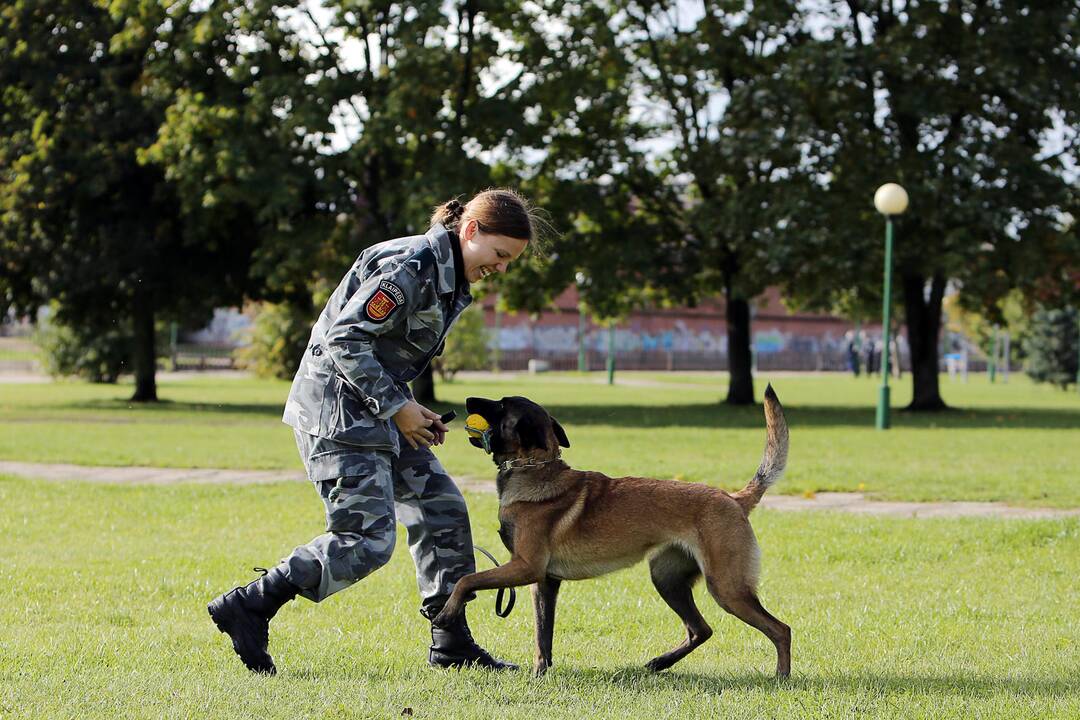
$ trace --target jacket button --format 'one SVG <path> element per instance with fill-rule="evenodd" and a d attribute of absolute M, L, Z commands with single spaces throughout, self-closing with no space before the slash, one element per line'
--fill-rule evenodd
<path fill-rule="evenodd" d="M 312 355 L 316 356 L 321 356 L 322 352 L 321 346 L 316 344 L 311 347 L 311 351 Z"/>

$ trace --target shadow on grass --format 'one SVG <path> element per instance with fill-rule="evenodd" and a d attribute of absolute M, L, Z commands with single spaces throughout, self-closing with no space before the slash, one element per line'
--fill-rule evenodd
<path fill-rule="evenodd" d="M 628 427 L 761 428 L 765 424 L 762 406 L 731 407 L 718 403 L 657 406 L 631 405 L 617 406 L 549 405 L 546 409 L 562 423 L 572 425 L 608 425 Z M 1080 412 L 1061 409 L 1038 409 L 1011 407 L 994 407 L 973 409 L 955 409 L 930 413 L 917 413 L 894 409 L 891 415 L 891 426 L 898 428 L 1080 428 Z M 871 407 L 829 406 L 814 405 L 810 406 L 785 406 L 785 415 L 791 427 L 847 427 L 870 428 L 874 426 L 875 409 Z"/>
<path fill-rule="evenodd" d="M 802 675 L 797 672 L 790 678 L 778 679 L 770 673 L 750 672 L 734 675 L 691 673 L 682 673 L 676 669 L 657 674 L 637 667 L 613 671 L 596 669 L 567 668 L 553 669 L 547 679 L 556 683 L 565 681 L 576 686 L 583 684 L 607 684 L 640 691 L 665 690 L 692 691 L 735 689 L 768 689 L 821 692 L 838 690 L 859 693 L 918 694 L 923 695 L 956 693 L 964 696 L 987 697 L 1004 691 L 1017 696 L 1037 698 L 1064 696 L 1077 692 L 1074 678 L 1034 678 L 1030 679 L 966 674 L 918 674 Z"/>
<path fill-rule="evenodd" d="M 280 417 L 284 409 L 285 400 L 284 395 L 280 403 L 200 403 L 160 400 L 155 403 L 133 403 L 121 399 L 103 400 L 92 400 L 53 406 L 58 409 L 86 410 L 101 412 L 122 412 L 132 409 L 144 412 L 165 414 L 176 413 L 240 414 L 275 416 Z"/>
<path fill-rule="evenodd" d="M 548 411 L 566 425 L 599 425 L 640 428 L 659 428 L 663 427 L 757 429 L 764 426 L 763 411 L 761 405 L 733 407 L 719 402 L 669 405 L 615 405 L 557 404 L 545 406 Z M 1038 409 L 1002 406 L 917 413 L 896 409 L 891 414 L 892 426 L 896 428 L 1020 428 L 1043 429 L 1080 427 L 1080 412 L 1066 409 Z M 870 407 L 816 405 L 802 406 L 785 406 L 788 422 L 791 427 L 840 427 L 873 428 L 875 409 Z M 250 415 L 280 418 L 285 403 L 198 403 L 166 401 L 136 406 L 139 411 L 162 415 L 199 413 L 229 415 Z M 69 409 L 123 413 L 132 406 L 129 402 L 117 400 L 92 400 L 57 406 Z M 464 407 L 438 401 L 431 408 L 440 412 L 456 409 L 460 418 L 464 418 Z"/>

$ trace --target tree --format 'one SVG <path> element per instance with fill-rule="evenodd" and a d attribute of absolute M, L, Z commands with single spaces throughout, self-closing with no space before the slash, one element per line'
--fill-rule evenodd
<path fill-rule="evenodd" d="M 797 17 L 787 3 L 757 3 L 746 13 L 741 3 L 714 3 L 699 9 L 684 5 L 628 1 L 581 7 L 558 4 L 547 22 L 556 35 L 541 48 L 528 66 L 534 80 L 525 99 L 541 107 L 551 122 L 520 141 L 535 153 L 543 153 L 533 182 L 567 228 L 554 250 L 559 262 L 525 267 L 518 274 L 520 292 L 509 294 L 514 306 L 537 300 L 536 287 L 559 292 L 580 272 L 587 280 L 581 288 L 588 307 L 599 317 L 614 318 L 639 304 L 692 303 L 720 291 L 727 301 L 731 379 L 727 401 L 734 404 L 753 403 L 749 301 L 773 281 L 778 267 L 775 255 L 785 251 L 777 207 L 800 152 L 783 134 L 792 114 L 788 103 L 760 101 L 788 47 L 802 36 Z"/>
<path fill-rule="evenodd" d="M 204 321 L 215 306 L 238 303 L 250 285 L 249 266 L 266 227 L 282 220 L 277 205 L 265 206 L 266 186 L 277 187 L 278 147 L 291 148 L 289 122 L 260 112 L 257 94 L 248 116 L 240 111 L 249 101 L 250 84 L 228 73 L 238 64 L 218 64 L 213 48 L 226 49 L 234 60 L 243 54 L 235 38 L 215 34 L 221 14 L 195 11 L 187 1 L 168 6 L 134 2 L 61 2 L 46 4 L 21 0 L 0 9 L 0 46 L 6 59 L 0 67 L 0 84 L 6 101 L 0 114 L 0 246 L 4 260 L 0 286 L 5 306 L 27 313 L 50 299 L 59 301 L 58 318 L 66 324 L 100 328 L 132 322 L 136 384 L 133 401 L 156 400 L 154 327 L 156 320 Z M 272 58 L 281 48 L 269 42 L 264 54 Z"/>
<path fill-rule="evenodd" d="M 674 224 L 684 240 L 681 248 L 690 277 L 676 278 L 675 296 L 691 301 L 703 294 L 723 293 L 726 307 L 730 380 L 727 403 L 748 404 L 754 401 L 751 361 L 750 300 L 776 281 L 777 259 L 787 239 L 781 222 L 792 169 L 800 160 L 799 148 L 788 135 L 794 110 L 773 88 L 774 75 L 791 49 L 802 41 L 801 19 L 788 3 L 758 2 L 742 13 L 743 4 L 705 3 L 700 19 L 690 21 L 664 3 L 628 2 L 624 27 L 632 39 L 630 47 L 638 71 L 635 81 L 661 115 L 659 128 L 675 134 L 678 142 L 670 152 L 660 155 L 660 174 L 664 187 L 675 188 L 661 216 Z"/>
<path fill-rule="evenodd" d="M 803 44 L 784 68 L 787 92 L 797 98 L 805 128 L 802 172 L 808 180 L 800 211 L 791 213 L 804 229 L 808 241 L 797 245 L 788 265 L 788 292 L 810 306 L 827 307 L 842 289 L 858 287 L 866 299 L 880 298 L 883 223 L 869 202 L 875 188 L 889 179 L 902 183 L 911 195 L 910 210 L 896 221 L 895 271 L 912 357 L 914 391 L 910 410 L 944 409 L 938 386 L 938 344 L 943 294 L 950 278 L 964 287 L 963 299 L 989 313 L 1011 287 L 1033 288 L 1046 274 L 1047 258 L 1069 258 L 1069 242 L 1063 228 L 1071 190 L 1066 175 L 1067 159 L 1077 154 L 1080 60 L 1075 52 L 1080 24 L 1080 3 L 1057 3 L 1034 12 L 1024 5 L 963 2 L 870 3 L 851 0 L 829 4 L 814 20 L 816 41 Z"/>
<path fill-rule="evenodd" d="M 349 260 L 365 247 L 402 235 L 424 232 L 432 208 L 453 197 L 463 196 L 503 179 L 493 175 L 489 155 L 497 154 L 505 137 L 516 132 L 522 121 L 509 100 L 518 76 L 498 68 L 507 53 L 499 46 L 509 41 L 514 26 L 529 27 L 530 15 L 518 2 L 491 4 L 388 3 L 374 4 L 327 3 L 317 12 L 299 5 L 296 18 L 312 41 L 317 67 L 310 80 L 318 89 L 325 109 L 332 109 L 343 136 L 339 145 L 324 152 L 319 165 L 331 186 L 323 201 L 327 212 L 340 213 Z M 430 368 L 414 385 L 414 392 L 421 403 L 435 400 Z M 360 52 L 345 54 L 346 46 L 358 47 Z"/>
<path fill-rule="evenodd" d="M 13 60 L 4 64 L 2 231 L 5 303 L 25 311 L 48 298 L 59 298 L 66 319 L 86 321 L 133 316 L 138 340 L 136 399 L 154 398 L 152 330 L 155 318 L 199 321 L 217 304 L 238 304 L 243 297 L 288 304 L 289 314 L 318 312 L 314 301 L 364 247 L 396 236 L 423 231 L 432 206 L 492 183 L 486 153 L 515 127 L 495 71 L 506 27 L 528 20 L 516 4 L 481 5 L 316 3 L 180 2 L 165 4 L 117 0 L 110 3 L 63 3 L 46 8 L 24 1 L 3 9 L 0 41 Z"/>

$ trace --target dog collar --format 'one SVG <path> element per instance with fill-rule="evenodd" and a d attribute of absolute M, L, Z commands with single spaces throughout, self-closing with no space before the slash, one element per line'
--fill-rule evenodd
<path fill-rule="evenodd" d="M 561 461 L 561 456 L 547 460 L 541 461 L 535 461 L 530 458 L 516 458 L 505 461 L 499 465 L 501 471 L 507 471 L 518 468 L 536 467 L 540 467 L 557 461 Z"/>

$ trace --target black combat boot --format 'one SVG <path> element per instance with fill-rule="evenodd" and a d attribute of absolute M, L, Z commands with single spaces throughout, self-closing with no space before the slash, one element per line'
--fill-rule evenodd
<path fill-rule="evenodd" d="M 280 566 L 267 571 L 261 568 L 263 576 L 243 587 L 237 587 L 211 601 L 207 607 L 209 614 L 220 631 L 231 636 L 234 650 L 247 667 L 254 672 L 276 674 L 276 668 L 267 650 L 269 623 L 280 607 L 297 595 L 301 589 L 289 582 Z"/>
<path fill-rule="evenodd" d="M 459 668 L 463 666 L 474 666 L 497 670 L 518 670 L 517 665 L 495 658 L 476 643 L 471 634 L 463 608 L 457 619 L 449 627 L 441 628 L 431 625 L 432 644 L 429 649 L 429 664 L 433 666 Z M 430 620 L 438 614 L 439 609 L 421 612 Z"/>

